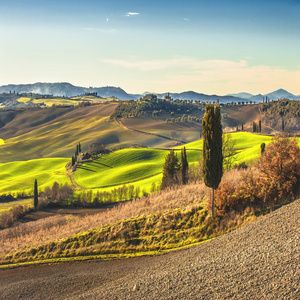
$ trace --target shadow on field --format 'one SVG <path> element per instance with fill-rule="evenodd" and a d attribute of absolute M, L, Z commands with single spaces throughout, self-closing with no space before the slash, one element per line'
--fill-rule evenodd
<path fill-rule="evenodd" d="M 90 172 L 97 172 L 95 170 L 91 170 L 91 169 L 83 166 L 79 166 L 78 169 L 82 169 Z"/>
<path fill-rule="evenodd" d="M 95 161 L 93 162 L 96 164 L 98 164 L 104 166 L 108 168 L 113 168 L 113 167 L 99 162 Z"/>
<path fill-rule="evenodd" d="M 35 221 L 49 217 L 58 215 L 75 216 L 80 218 L 84 217 L 88 215 L 94 215 L 100 213 L 101 213 L 114 207 L 129 201 L 132 201 L 130 200 L 127 201 L 115 202 L 104 204 L 100 207 L 93 208 L 71 207 L 50 207 L 41 209 L 36 211 L 32 211 L 18 220 L 19 221 L 14 224 L 21 223 L 25 223 Z"/>

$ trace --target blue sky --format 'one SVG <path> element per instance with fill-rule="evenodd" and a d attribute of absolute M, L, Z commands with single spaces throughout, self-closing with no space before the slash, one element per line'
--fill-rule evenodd
<path fill-rule="evenodd" d="M 152 92 L 180 92 L 190 90 L 211 94 L 224 94 L 236 92 L 266 93 L 279 88 L 284 88 L 295 94 L 300 94 L 300 57 L 298 53 L 300 48 L 300 0 L 276 1 L 195 0 L 177 1 L 136 1 L 118 0 L 102 1 L 88 0 L 84 1 L 0 0 L 0 85 L 12 83 L 56 82 L 66 81 L 79 86 L 119 86 L 131 93 Z"/>

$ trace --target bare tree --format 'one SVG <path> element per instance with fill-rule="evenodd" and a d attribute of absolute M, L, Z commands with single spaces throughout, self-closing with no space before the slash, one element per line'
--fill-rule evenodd
<path fill-rule="evenodd" d="M 227 171 L 233 168 L 235 159 L 234 156 L 237 152 L 236 148 L 235 147 L 235 140 L 233 139 L 231 134 L 227 133 L 228 134 L 223 134 L 223 142 L 222 144 L 223 148 L 224 166 L 224 171 Z"/>

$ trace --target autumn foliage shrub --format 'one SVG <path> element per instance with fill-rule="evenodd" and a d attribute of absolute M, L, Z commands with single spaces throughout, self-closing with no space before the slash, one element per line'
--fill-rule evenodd
<path fill-rule="evenodd" d="M 300 178 L 300 150 L 295 139 L 290 139 L 286 137 L 276 137 L 267 147 L 260 159 L 251 169 L 243 170 L 234 170 L 227 172 L 215 194 L 215 204 L 218 212 L 223 214 L 232 211 L 241 211 L 248 207 L 262 207 L 266 205 L 273 206 L 288 201 L 299 194 Z"/>
<path fill-rule="evenodd" d="M 266 196 L 264 200 L 266 202 L 272 201 L 276 203 L 284 197 L 289 197 L 294 196 L 299 192 L 300 172 L 300 149 L 297 144 L 296 139 L 290 139 L 286 137 L 277 137 L 267 148 L 266 153 L 261 157 L 261 161 L 258 167 L 265 180 L 266 190 Z"/>
<path fill-rule="evenodd" d="M 17 205 L 15 206 L 14 206 L 8 210 L 1 213 L 0 216 L 0 229 L 2 229 L 10 227 L 13 225 L 14 221 L 18 220 L 19 218 L 23 216 L 31 210 L 31 209 L 29 206 L 25 205 L 26 206 L 21 205 Z"/>

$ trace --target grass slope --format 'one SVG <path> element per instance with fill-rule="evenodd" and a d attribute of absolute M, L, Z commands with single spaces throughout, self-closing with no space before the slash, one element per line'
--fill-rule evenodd
<path fill-rule="evenodd" d="M 159 185 L 161 180 L 164 161 L 170 150 L 165 150 L 142 148 L 131 148 L 129 149 L 119 150 L 92 161 L 81 163 L 74 175 L 74 179 L 79 186 L 77 192 L 91 189 L 95 192 L 100 191 L 109 191 L 115 188 L 119 188 L 125 184 L 130 184 L 150 192 L 152 183 Z M 20 191 L 32 191 L 33 179 L 38 178 L 40 188 L 52 185 L 54 181 L 61 183 L 69 182 L 64 166 L 71 159 L 57 158 L 55 159 L 45 159 L 33 160 L 25 162 L 17 162 L 7 163 L 0 165 L 0 193 L 4 193 Z M 233 164 L 238 164 L 242 162 L 249 162 L 259 156 L 260 152 L 260 146 L 261 142 L 270 143 L 271 136 L 266 136 L 244 132 L 230 133 L 231 138 L 234 142 L 234 146 L 237 150 L 233 160 Z M 187 152 L 188 160 L 190 164 L 197 163 L 202 155 L 203 141 L 199 140 L 185 145 Z M 54 132 L 66 132 L 65 140 L 68 140 L 67 133 L 69 126 L 63 127 L 62 123 L 51 125 Z M 95 125 L 82 123 L 79 120 L 72 125 L 79 130 L 80 126 L 84 130 L 84 125 L 90 128 Z M 35 132 L 38 138 L 48 133 L 41 128 Z M 55 136 L 54 139 L 54 147 L 49 140 L 49 148 L 53 151 L 63 151 L 56 149 Z M 175 148 L 179 158 L 182 145 Z M 106 121 L 99 119 L 94 121 L 100 124 Z M 5 147 L 6 143 L 0 147 L 0 149 Z"/>
<path fill-rule="evenodd" d="M 92 142 L 101 142 L 111 147 L 127 147 L 133 144 L 142 144 L 151 147 L 166 147 L 170 142 L 164 138 L 131 131 L 119 126 L 116 122 L 110 120 L 109 116 L 115 104 L 100 107 L 88 108 L 84 108 L 60 110 L 56 113 L 51 113 L 51 109 L 45 111 L 39 112 L 39 118 L 41 114 L 45 113 L 44 119 L 39 119 L 37 123 L 32 122 L 32 117 L 28 116 L 26 119 L 20 116 L 16 117 L 2 129 L 0 131 L 1 137 L 1 131 L 7 136 L 11 132 L 12 138 L 5 138 L 5 144 L 0 146 L 0 162 L 4 163 L 19 160 L 26 160 L 51 157 L 71 157 L 74 153 L 76 144 L 81 143 L 83 151 L 88 151 L 88 145 Z M 107 108 L 107 112 L 102 114 L 100 113 Z M 22 131 L 24 127 L 27 132 L 23 133 Z M 31 124 L 26 128 L 28 121 Z M 51 121 L 45 122 L 49 117 Z M 15 137 L 15 132 L 20 133 Z M 62 115 L 58 113 L 65 111 Z"/>
<path fill-rule="evenodd" d="M 77 183 L 81 186 L 87 188 L 96 188 L 107 187 L 131 183 L 156 175 L 162 171 L 162 168 L 167 151 L 166 150 L 144 149 L 125 149 L 101 157 L 91 162 L 84 163 L 79 167 L 74 176 Z"/>
<path fill-rule="evenodd" d="M 24 191 L 29 192 L 33 192 L 34 179 L 38 179 L 39 190 L 43 190 L 46 186 L 50 186 L 56 181 L 61 184 L 70 183 L 69 179 L 66 174 L 65 166 L 69 160 L 64 158 L 49 158 L 47 159 L 41 159 L 26 161 L 19 161 L 1 164 L 0 165 L 0 194 L 7 193 L 15 193 Z"/>
<path fill-rule="evenodd" d="M 124 149 L 104 156 L 92 161 L 81 164 L 75 173 L 74 177 L 79 186 L 85 189 L 98 189 L 109 190 L 127 184 L 133 184 L 142 188 L 146 188 L 149 193 L 152 182 L 159 184 L 162 177 L 162 171 L 165 158 L 169 151 L 168 150 L 146 149 Z M 259 156 L 260 152 L 260 145 L 262 142 L 269 143 L 272 137 L 243 132 L 239 132 L 230 134 L 236 149 L 239 149 L 234 157 L 234 164 L 252 160 Z M 199 140 L 185 145 L 187 152 L 187 156 L 190 164 L 197 163 L 202 155 L 203 144 L 203 140 Z M 180 150 L 183 146 L 174 147 L 180 159 Z"/>

